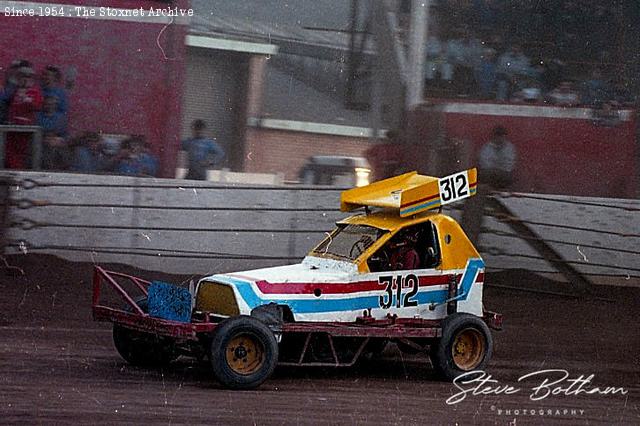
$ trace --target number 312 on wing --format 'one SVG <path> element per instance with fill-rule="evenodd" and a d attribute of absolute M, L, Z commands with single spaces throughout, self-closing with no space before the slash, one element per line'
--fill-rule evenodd
<path fill-rule="evenodd" d="M 439 179 L 438 181 L 441 205 L 445 205 L 470 196 L 468 171 L 467 170 Z"/>

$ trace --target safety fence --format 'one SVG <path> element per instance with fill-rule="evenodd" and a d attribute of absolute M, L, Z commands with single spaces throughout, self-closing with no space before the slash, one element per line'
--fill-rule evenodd
<path fill-rule="evenodd" d="M 339 189 L 327 187 L 228 185 L 189 181 L 29 172 L 4 173 L 4 178 L 12 180 L 9 207 L 9 222 L 3 243 L 6 253 L 48 253 L 76 261 L 131 264 L 145 269 L 184 274 L 200 274 L 257 268 L 299 261 L 345 214 L 339 211 Z M 491 195 L 484 216 L 479 241 L 480 250 L 490 270 L 518 269 L 543 273 L 562 273 L 571 281 L 608 277 L 619 283 L 640 277 L 640 267 L 637 262 L 640 244 L 640 204 L 637 200 L 572 197 L 535 194 L 498 193 Z M 462 205 L 444 211 L 460 219 Z"/>

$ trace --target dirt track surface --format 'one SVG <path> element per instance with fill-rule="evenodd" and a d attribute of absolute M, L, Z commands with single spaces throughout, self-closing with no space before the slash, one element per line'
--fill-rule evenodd
<path fill-rule="evenodd" d="M 143 370 L 129 366 L 119 357 L 112 343 L 110 324 L 92 322 L 90 309 L 91 265 L 72 264 L 49 257 L 9 257 L 9 263 L 24 268 L 25 276 L 12 277 L 0 271 L 0 423 L 61 423 L 262 424 L 530 424 L 551 423 L 578 424 L 640 424 L 640 340 L 637 316 L 640 311 L 640 290 L 632 288 L 601 287 L 595 291 L 611 301 L 576 299 L 486 286 L 485 305 L 506 315 L 505 331 L 494 333 L 496 351 L 487 371 L 502 384 L 522 389 L 513 395 L 470 395 L 455 406 L 444 402 L 458 391 L 452 384 L 436 381 L 426 358 L 404 356 L 391 344 L 380 359 L 370 360 L 352 369 L 278 369 L 275 375 L 257 390 L 241 392 L 224 390 L 212 379 L 207 365 L 183 358 L 164 371 Z M 530 401 L 531 388 L 542 381 L 516 382 L 520 376 L 540 369 L 567 369 L 571 377 L 595 375 L 586 389 L 623 386 L 627 395 L 556 395 L 537 402 Z M 488 276 L 487 281 L 520 286 L 533 277 L 520 274 Z M 151 274 L 151 278 L 176 282 L 190 278 Z M 536 279 L 540 283 L 566 292 L 570 288 Z M 137 272 L 126 267 L 125 272 Z"/>

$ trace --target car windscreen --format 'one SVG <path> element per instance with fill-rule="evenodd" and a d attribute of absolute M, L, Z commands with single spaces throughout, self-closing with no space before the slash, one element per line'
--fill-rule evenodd
<path fill-rule="evenodd" d="M 349 225 L 339 224 L 337 229 L 322 242 L 313 252 L 317 254 L 327 254 L 350 260 L 355 260 L 387 231 L 364 225 Z"/>

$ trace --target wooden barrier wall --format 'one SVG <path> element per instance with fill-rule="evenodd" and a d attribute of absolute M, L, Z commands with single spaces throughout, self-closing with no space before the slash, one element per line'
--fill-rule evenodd
<path fill-rule="evenodd" d="M 10 177 L 16 184 L 12 186 L 5 253 L 50 253 L 73 261 L 130 264 L 149 270 L 195 275 L 251 269 L 297 262 L 334 227 L 334 223 L 345 215 L 338 210 L 340 189 L 319 187 L 219 185 L 208 182 L 30 172 L 4 172 L 0 178 Z M 500 200 L 541 239 L 551 245 L 562 258 L 587 275 L 607 276 L 623 285 L 632 277 L 640 277 L 640 268 L 637 263 L 640 253 L 640 201 L 634 200 L 606 199 L 530 194 L 502 194 Z M 526 241 L 515 234 L 507 221 L 486 215 L 479 247 L 489 269 L 519 269 L 551 273 L 555 271 Z M 459 217 L 459 210 L 447 210 L 453 217 Z"/>
<path fill-rule="evenodd" d="M 14 192 L 11 219 L 13 226 L 8 232 L 12 242 L 8 251 L 47 252 L 76 261 L 128 263 L 147 269 L 178 273 L 203 273 L 262 267 L 297 261 L 334 226 L 334 222 L 344 216 L 338 211 L 339 191 L 328 189 L 231 185 L 189 181 L 25 172 L 15 179 L 24 185 Z"/>

